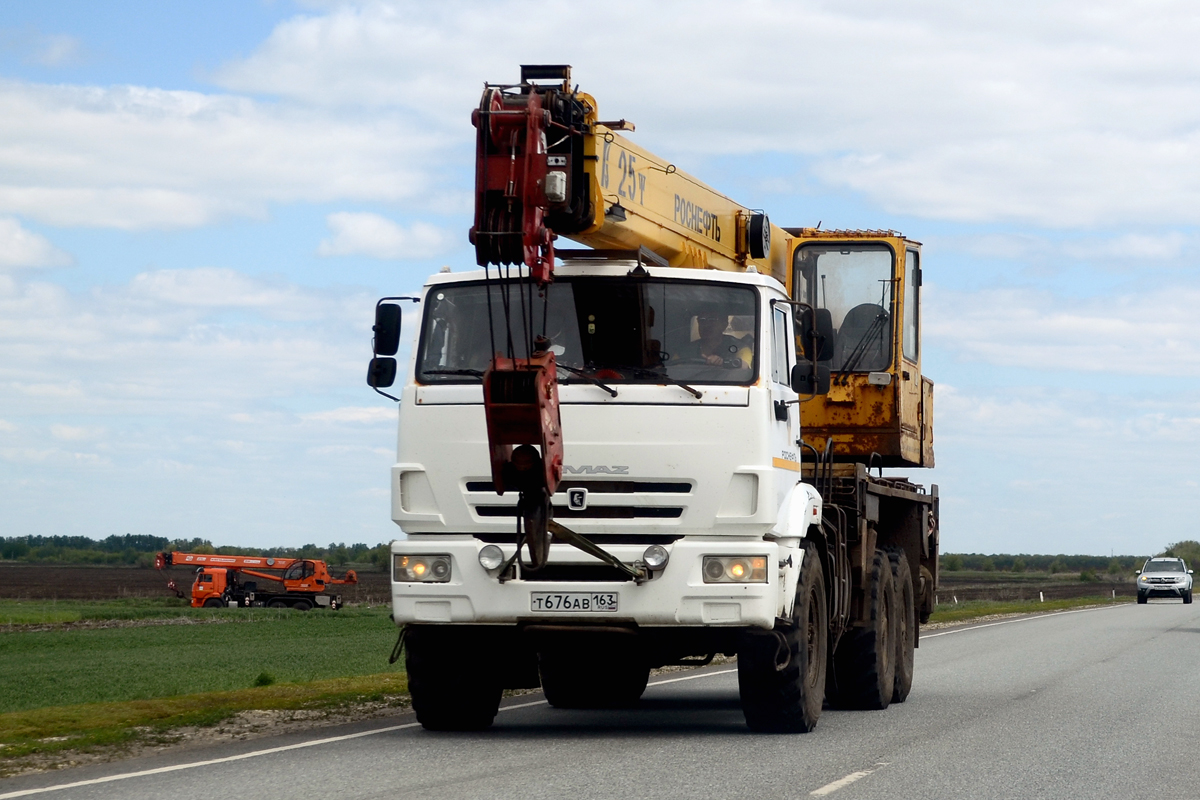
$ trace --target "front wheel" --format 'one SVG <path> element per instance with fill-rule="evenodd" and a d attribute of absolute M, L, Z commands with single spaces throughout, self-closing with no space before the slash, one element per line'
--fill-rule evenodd
<path fill-rule="evenodd" d="M 1188 590 L 1183 596 L 1183 604 L 1192 604 L 1192 590 Z"/>
<path fill-rule="evenodd" d="M 806 733 L 815 728 L 821 713 L 824 698 L 829 630 L 824 576 L 816 547 L 808 542 L 804 553 L 790 625 L 776 628 L 774 636 L 755 636 L 748 638 L 738 652 L 738 678 L 742 708 L 748 727 L 755 731 L 777 733 Z"/>
<path fill-rule="evenodd" d="M 471 628 L 457 629 L 450 626 L 409 626 L 405 637 L 406 665 L 411 702 L 418 721 L 428 730 L 451 731 L 481 730 L 490 726 L 497 712 L 502 690 L 494 665 L 487 663 Z"/>
<path fill-rule="evenodd" d="M 1137 599 L 1137 604 L 1147 604 L 1147 594 L 1143 592 L 1138 592 Z"/>

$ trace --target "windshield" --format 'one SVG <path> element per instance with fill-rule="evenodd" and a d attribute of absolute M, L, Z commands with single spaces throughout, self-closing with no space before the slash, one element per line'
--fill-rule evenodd
<path fill-rule="evenodd" d="M 589 377 L 609 383 L 654 383 L 665 377 L 678 382 L 713 384 L 750 384 L 756 377 L 757 292 L 752 288 L 705 282 L 620 278 L 561 278 L 547 287 L 545 299 L 512 289 L 508 301 L 512 330 L 504 331 L 504 291 L 497 281 L 489 289 L 484 283 L 455 284 L 439 287 L 428 293 L 417 365 L 417 380 L 422 383 L 475 382 L 489 365 L 494 346 L 502 354 L 513 352 L 522 357 L 529 351 L 529 334 L 521 323 L 523 310 L 532 307 L 533 335 L 546 335 L 560 367 L 559 378 L 563 383 L 586 382 Z"/>
<path fill-rule="evenodd" d="M 836 335 L 833 358 L 830 366 L 833 371 L 858 372 L 887 370 L 891 363 L 892 321 L 893 255 L 890 249 L 883 245 L 851 246 L 846 244 L 807 245 L 796 251 L 793 276 L 793 294 L 796 300 L 830 311 Z"/>
<path fill-rule="evenodd" d="M 1184 563 L 1178 560 L 1154 560 L 1146 562 L 1142 572 L 1149 573 L 1153 573 L 1172 572 L 1181 573 L 1185 572 Z"/>

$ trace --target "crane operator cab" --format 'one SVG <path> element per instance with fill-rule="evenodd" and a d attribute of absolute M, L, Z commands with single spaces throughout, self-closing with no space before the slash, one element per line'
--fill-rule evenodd
<path fill-rule="evenodd" d="M 832 378 L 829 393 L 802 406 L 802 424 L 806 441 L 822 453 L 828 445 L 834 460 L 889 467 L 933 467 L 932 382 L 921 375 L 920 340 L 920 245 L 892 231 L 828 231 L 798 227 L 787 231 L 794 235 L 791 282 L 792 297 L 826 315 L 835 333 L 834 346 L 819 355 Z"/>

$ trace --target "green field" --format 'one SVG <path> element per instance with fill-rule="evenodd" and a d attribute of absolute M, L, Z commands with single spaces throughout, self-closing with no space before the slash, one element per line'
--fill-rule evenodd
<path fill-rule="evenodd" d="M 11 689 L 0 694 L 0 714 L 50 706 L 138 700 L 250 688 L 264 671 L 277 683 L 296 683 L 397 671 L 387 660 L 398 633 L 387 608 L 349 608 L 337 612 L 254 609 L 199 610 L 146 600 L 111 604 L 0 601 L 0 624 L 14 625 L 0 633 L 0 684 Z M 76 626 L 28 631 L 13 623 L 23 624 L 85 620 L 136 620 L 177 618 L 177 623 L 103 628 Z M 178 617 L 193 618 L 184 624 Z"/>
<path fill-rule="evenodd" d="M 943 623 L 964 622 L 986 616 L 1005 614 L 1028 614 L 1045 613 L 1089 606 L 1121 604 L 1131 603 L 1133 599 L 1126 597 L 1095 596 L 1064 599 L 1041 602 L 1037 600 L 997 601 L 986 600 L 968 601 L 957 604 L 940 604 L 930 617 L 930 623 Z"/>

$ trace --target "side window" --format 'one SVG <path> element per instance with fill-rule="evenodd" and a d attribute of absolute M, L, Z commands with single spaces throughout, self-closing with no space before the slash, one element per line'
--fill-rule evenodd
<path fill-rule="evenodd" d="M 789 350 L 793 350 L 795 345 L 794 338 L 789 335 L 789 328 L 786 308 L 778 305 L 773 309 L 772 322 L 773 333 L 772 340 L 772 381 L 786 385 L 790 383 L 790 366 L 794 358 L 789 356 Z"/>
<path fill-rule="evenodd" d="M 907 250 L 904 277 L 903 318 L 903 354 L 906 359 L 914 362 L 918 360 L 919 354 L 919 293 L 920 281 L 919 254 L 914 250 Z"/>

